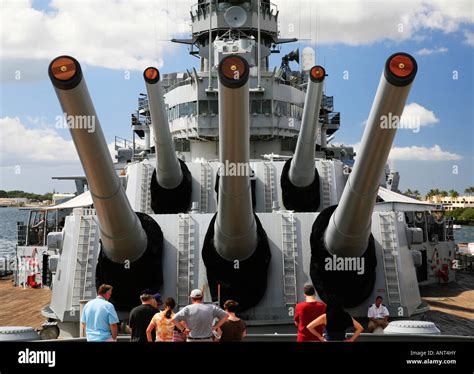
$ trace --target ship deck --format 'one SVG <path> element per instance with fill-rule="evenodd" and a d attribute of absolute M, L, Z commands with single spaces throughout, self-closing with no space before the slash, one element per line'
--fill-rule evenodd
<path fill-rule="evenodd" d="M 13 287 L 13 278 L 11 276 L 0 279 L 0 326 L 30 326 L 34 328 L 41 328 L 42 324 L 46 321 L 45 317 L 41 315 L 41 310 L 50 303 L 51 297 L 51 292 L 49 288 L 38 288 L 38 289 L 18 287 Z"/>
<path fill-rule="evenodd" d="M 425 286 L 420 289 L 424 301 L 430 306 L 430 311 L 426 312 L 422 318 L 435 323 L 443 334 L 472 336 L 474 329 L 474 272 L 457 272 L 457 283 Z M 51 293 L 49 288 L 36 289 L 19 287 L 13 287 L 12 276 L 0 279 L 0 326 L 29 326 L 40 329 L 46 318 L 41 315 L 41 310 L 50 303 Z"/>
<path fill-rule="evenodd" d="M 420 292 L 424 301 L 430 306 L 430 310 L 424 314 L 423 319 L 435 323 L 441 331 L 442 334 L 459 335 L 474 335 L 474 272 L 462 271 L 458 271 L 456 275 L 457 281 L 450 284 L 439 284 L 420 287 Z"/>

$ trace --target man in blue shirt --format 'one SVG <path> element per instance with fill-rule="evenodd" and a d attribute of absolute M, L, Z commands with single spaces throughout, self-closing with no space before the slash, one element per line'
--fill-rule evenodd
<path fill-rule="evenodd" d="M 88 302 L 84 307 L 81 319 L 82 329 L 86 336 L 88 342 L 116 341 L 118 333 L 118 329 L 117 324 L 119 320 L 113 304 L 108 301 L 111 296 L 113 287 L 109 285 L 103 284 L 98 288 L 98 296 L 94 299 Z"/>

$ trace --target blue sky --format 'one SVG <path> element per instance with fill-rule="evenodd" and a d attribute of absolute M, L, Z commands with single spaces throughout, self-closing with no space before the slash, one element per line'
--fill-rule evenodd
<path fill-rule="evenodd" d="M 334 142 L 355 145 L 360 141 L 385 60 L 392 52 L 403 51 L 413 54 L 418 62 L 419 70 L 407 103 L 415 103 L 437 119 L 436 123 L 427 124 L 417 133 L 407 129 L 399 129 L 394 145 L 399 150 L 390 162 L 393 168 L 401 173 L 401 189 L 417 189 L 424 193 L 431 188 L 455 189 L 461 192 L 467 187 L 474 185 L 474 44 L 470 38 L 474 31 L 473 13 L 466 15 L 461 10 L 457 13 L 450 14 L 433 26 L 433 21 L 426 21 L 426 15 L 403 39 L 392 35 L 390 30 L 383 31 L 362 30 L 359 39 L 334 31 L 330 37 L 318 30 L 317 44 L 310 44 L 307 40 L 284 46 L 280 55 L 272 55 L 271 66 L 279 65 L 281 55 L 295 48 L 310 45 L 316 49 L 317 63 L 324 66 L 329 75 L 326 81 L 326 94 L 335 96 L 335 109 L 341 112 L 341 127 Z M 54 190 L 63 192 L 75 190 L 72 182 L 51 181 L 51 176 L 83 174 L 76 156 L 71 152 L 68 129 L 54 129 L 54 123 L 61 110 L 47 75 L 47 65 L 62 49 L 48 51 L 51 46 L 42 40 L 42 36 L 30 33 L 23 37 L 27 40 L 2 40 L 0 59 L 4 60 L 0 93 L 0 147 L 0 189 L 19 189 L 40 193 Z M 162 64 L 161 72 L 181 71 L 196 64 L 198 60 L 188 54 L 186 46 L 176 46 L 162 40 L 174 36 L 186 36 L 173 31 L 186 29 L 178 20 L 174 29 L 167 20 L 165 25 L 149 26 L 152 34 L 148 43 L 156 49 L 146 57 L 146 46 L 134 46 L 135 40 L 127 34 L 97 34 L 90 42 L 78 39 L 78 45 L 65 47 L 64 53 L 73 53 L 83 64 L 87 83 L 108 142 L 112 143 L 115 135 L 130 139 L 130 113 L 136 109 L 138 93 L 145 92 L 140 64 Z M 54 17 L 67 12 L 74 15 L 79 9 L 53 4 L 47 1 L 35 1 L 16 13 L 32 25 L 54 24 Z M 282 37 L 308 36 L 303 29 L 314 17 L 307 20 L 296 14 L 295 20 L 282 20 Z M 93 50 L 95 44 L 106 44 L 110 42 L 115 49 L 101 55 L 100 48 Z M 169 12 L 164 1 L 152 8 L 158 13 Z M 18 80 L 12 79 L 15 63 L 25 78 Z M 292 22 L 304 25 L 299 29 L 285 32 L 286 25 Z M 116 30 L 115 26 L 102 20 L 101 30 Z M 281 13 L 291 5 L 282 1 L 278 1 Z M 31 130 L 26 138 L 14 131 L 20 129 Z M 62 139 L 55 148 L 46 139 Z M 2 20 L 9 19 L 8 9 L 2 8 Z M 187 9 L 189 2 L 183 2 L 176 12 Z M 29 58 L 28 41 L 35 58 Z M 189 16 L 189 10 L 179 16 L 184 20 Z M 74 38 L 81 30 L 72 30 L 70 35 Z M 86 17 L 86 9 L 80 8 L 81 17 Z M 430 17 L 435 10 L 422 10 Z M 122 50 L 124 58 L 112 54 Z M 128 7 L 141 6 L 129 1 Z M 2 22 L 2 33 L 9 27 Z M 349 72 L 349 79 L 344 79 L 344 71 Z M 381 36 L 372 38 L 371 34 L 378 32 Z M 447 9 L 443 2 L 438 11 Z M 327 9 L 331 2 L 322 2 Z M 456 70 L 459 79 L 452 79 Z M 60 153 L 64 145 L 64 158 Z M 31 149 L 32 157 L 25 149 Z"/>

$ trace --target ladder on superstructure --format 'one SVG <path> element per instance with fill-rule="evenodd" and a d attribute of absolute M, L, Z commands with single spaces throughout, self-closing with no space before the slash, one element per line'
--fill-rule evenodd
<path fill-rule="evenodd" d="M 152 174 L 152 167 L 148 162 L 143 162 L 142 165 L 141 191 L 140 212 L 148 214 L 152 214 L 151 205 L 151 196 L 150 185 Z"/>
<path fill-rule="evenodd" d="M 87 300 L 93 297 L 94 280 L 93 279 L 94 252 L 96 245 L 97 224 L 94 219 L 95 215 L 95 209 L 83 209 L 80 221 L 80 225 L 78 242 L 77 255 L 75 264 L 73 292 L 71 305 L 73 310 L 79 312 L 80 302 L 82 300 Z"/>
<path fill-rule="evenodd" d="M 321 161 L 322 169 L 322 205 L 321 210 L 325 209 L 331 205 L 331 187 L 333 182 L 332 173 L 332 163 L 327 161 Z"/>
<path fill-rule="evenodd" d="M 208 162 L 202 162 L 201 165 L 201 169 L 200 192 L 200 211 L 203 213 L 207 213 L 209 210 L 209 192 L 212 188 L 211 183 L 211 174 L 212 170 Z"/>
<path fill-rule="evenodd" d="M 264 184 L 265 208 L 265 212 L 272 212 L 273 206 L 275 186 L 274 168 L 271 162 L 264 162 Z"/>
<path fill-rule="evenodd" d="M 178 214 L 178 250 L 177 254 L 178 258 L 177 265 L 177 303 L 178 307 L 185 306 L 189 304 L 189 295 L 194 282 L 194 251 L 195 247 L 194 234 L 194 224 L 192 218 L 187 214 Z"/>
<path fill-rule="evenodd" d="M 283 212 L 281 215 L 282 241 L 283 274 L 283 279 L 284 301 L 287 306 L 295 305 L 297 301 L 297 287 L 296 276 L 297 262 L 296 264 L 297 256 L 297 237 L 296 232 L 295 219 L 292 212 Z"/>
<path fill-rule="evenodd" d="M 399 254 L 399 249 L 397 237 L 395 229 L 395 221 L 393 212 L 379 212 L 380 222 L 380 228 L 382 251 L 385 277 L 387 288 L 387 293 L 389 305 L 401 305 L 399 279 L 397 264 L 397 257 Z"/>

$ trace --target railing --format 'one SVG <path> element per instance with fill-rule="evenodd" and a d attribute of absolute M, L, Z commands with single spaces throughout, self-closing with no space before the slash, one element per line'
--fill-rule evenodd
<path fill-rule="evenodd" d="M 117 150 L 120 148 L 133 148 L 133 142 L 129 140 L 116 136 L 115 135 L 115 140 L 114 144 L 115 146 L 115 150 Z"/>
<path fill-rule="evenodd" d="M 278 6 L 275 4 L 269 1 L 261 0 L 261 8 L 262 12 L 265 12 L 270 14 L 275 15 L 278 13 Z"/>
<path fill-rule="evenodd" d="M 191 6 L 191 13 L 192 21 L 194 21 L 194 17 L 199 17 L 203 16 L 205 19 L 209 13 L 209 5 L 211 5 L 211 12 L 216 12 L 216 2 L 219 13 L 224 11 L 233 5 L 230 1 L 206 0 L 201 2 L 196 3 Z M 260 0 L 260 6 L 262 14 L 266 13 L 271 15 L 276 16 L 278 12 L 278 6 L 275 4 L 267 0 Z M 252 7 L 243 2 L 243 4 L 237 4 L 247 11 L 251 11 Z M 257 6 L 253 7 L 253 12 L 258 12 Z"/>
<path fill-rule="evenodd" d="M 166 93 L 172 90 L 181 86 L 187 85 L 191 85 L 192 83 L 192 79 L 186 78 L 180 79 L 178 78 L 174 80 L 169 80 L 169 82 L 171 82 L 169 86 L 168 86 L 164 89 L 164 93 Z"/>
<path fill-rule="evenodd" d="M 210 2 L 206 0 L 205 2 L 201 2 L 193 4 L 191 7 L 191 14 L 193 17 L 196 16 L 204 15 L 208 13 L 209 3 Z M 211 2 L 211 10 L 215 10 L 215 0 Z"/>
<path fill-rule="evenodd" d="M 323 95 L 322 106 L 325 109 L 329 111 L 333 111 L 334 103 L 334 98 L 333 96 L 329 96 Z"/>
<path fill-rule="evenodd" d="M 326 116 L 322 116 L 320 117 L 325 125 L 330 125 L 339 126 L 340 124 L 340 112 L 330 112 L 332 113 L 328 113 Z"/>
<path fill-rule="evenodd" d="M 453 241 L 455 240 L 454 235 L 454 226 L 453 228 L 454 222 L 454 218 L 452 217 L 445 217 L 445 237 L 447 241 Z"/>
<path fill-rule="evenodd" d="M 148 99 L 147 95 L 143 94 L 141 94 L 138 99 L 138 108 L 139 112 L 141 110 L 148 111 Z"/>

